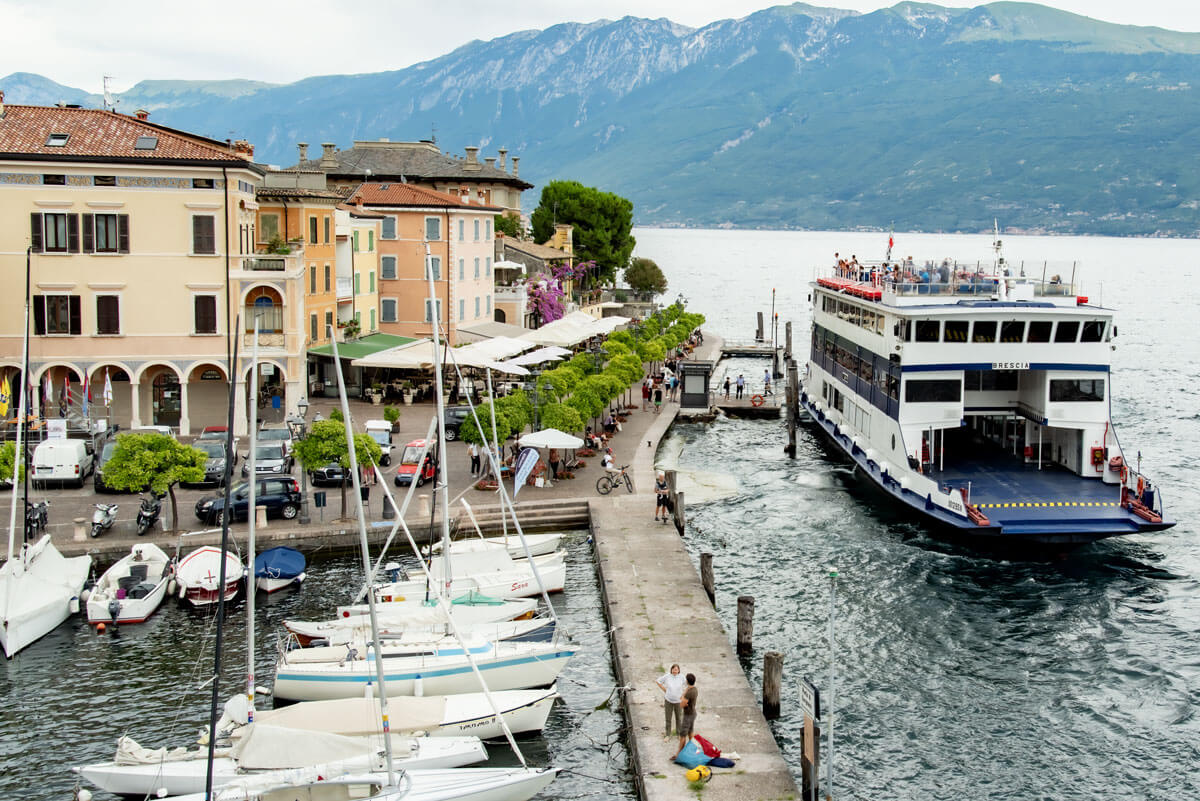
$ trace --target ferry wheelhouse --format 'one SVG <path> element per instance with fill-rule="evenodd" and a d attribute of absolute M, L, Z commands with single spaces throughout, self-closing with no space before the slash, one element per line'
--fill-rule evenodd
<path fill-rule="evenodd" d="M 817 427 L 884 492 L 931 521 L 968 535 L 1066 545 L 1170 527 L 1159 493 L 1122 448 L 1111 420 L 1110 358 L 1116 333 L 1112 311 L 1075 292 L 1075 265 L 1059 270 L 1039 263 L 1034 277 L 998 256 L 989 266 L 946 263 L 925 266 L 873 264 L 829 270 L 812 284 L 813 317 L 811 351 L 800 400 Z"/>

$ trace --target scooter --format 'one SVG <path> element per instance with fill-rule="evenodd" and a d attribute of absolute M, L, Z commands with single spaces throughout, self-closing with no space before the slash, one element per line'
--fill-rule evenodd
<path fill-rule="evenodd" d="M 138 536 L 142 536 L 158 522 L 161 510 L 161 500 L 158 496 L 152 495 L 142 497 L 140 509 L 137 518 L 137 532 Z"/>
<path fill-rule="evenodd" d="M 118 504 L 95 504 L 95 512 L 93 513 L 91 535 L 94 538 L 108 531 L 112 526 L 116 519 L 116 515 L 118 508 Z"/>
<path fill-rule="evenodd" d="M 36 502 L 27 502 L 26 507 L 26 529 L 31 540 L 36 539 L 39 534 L 46 531 L 48 524 L 48 501 L 44 500 Z"/>

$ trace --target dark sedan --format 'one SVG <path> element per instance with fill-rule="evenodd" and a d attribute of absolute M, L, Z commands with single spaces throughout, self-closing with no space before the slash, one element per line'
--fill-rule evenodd
<path fill-rule="evenodd" d="M 296 517 L 300 509 L 302 498 L 297 481 L 288 477 L 274 478 L 260 478 L 257 483 L 255 505 L 266 507 L 267 515 L 291 520 Z M 206 525 L 216 525 L 221 523 L 224 517 L 225 501 L 223 492 L 205 496 L 197 501 L 195 511 L 197 518 Z M 249 482 L 240 482 L 230 488 L 230 499 L 233 512 L 232 521 L 247 519 L 249 504 Z"/>

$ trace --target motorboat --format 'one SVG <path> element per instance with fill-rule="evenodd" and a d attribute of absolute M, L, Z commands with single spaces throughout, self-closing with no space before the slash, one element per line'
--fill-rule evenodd
<path fill-rule="evenodd" d="M 132 546 L 130 553 L 119 560 L 104 573 L 92 588 L 86 603 L 88 623 L 94 625 L 122 624 L 142 622 L 149 618 L 163 601 L 173 574 L 173 560 L 160 548 L 152 543 L 140 542 Z"/>
<path fill-rule="evenodd" d="M 179 587 L 179 597 L 197 606 L 208 606 L 216 603 L 220 597 L 220 578 L 221 558 L 225 560 L 224 600 L 229 601 L 237 594 L 238 585 L 245 572 L 237 554 L 212 546 L 202 546 L 182 558 L 177 565 L 176 574 Z"/>
<path fill-rule="evenodd" d="M 300 551 L 284 546 L 279 546 L 262 552 L 255 557 L 254 562 L 255 583 L 258 589 L 271 593 L 301 583 L 306 577 L 306 558 Z"/>
<path fill-rule="evenodd" d="M 284 625 L 301 647 L 323 645 L 364 644 L 372 638 L 369 622 L 360 616 L 351 621 L 335 620 L 309 624 L 303 621 L 285 621 Z M 521 642 L 549 642 L 553 637 L 557 622 L 553 617 L 533 617 L 520 620 L 464 624 L 456 621 L 453 628 L 462 636 Z M 385 624 L 381 620 L 378 631 L 380 641 L 392 647 L 426 647 L 439 644 L 447 638 L 452 638 L 450 624 L 444 621 L 423 625 L 414 625 L 409 623 Z"/>
<path fill-rule="evenodd" d="M 465 538 L 451 541 L 450 548 L 452 556 L 464 552 L 472 547 L 472 543 L 482 542 L 491 545 L 500 545 L 505 547 L 510 557 L 515 560 L 528 558 L 524 547 L 528 546 L 530 555 L 535 557 L 555 553 L 559 548 L 563 538 L 562 533 L 545 533 L 541 534 L 523 534 L 525 546 L 520 537 L 514 535 L 477 538 Z M 442 547 L 441 542 L 436 542 L 430 547 L 433 553 L 441 552 Z"/>
<path fill-rule="evenodd" d="M 0 567 L 0 612 L 3 616 L 0 627 L 0 641 L 7 657 L 11 657 L 61 624 L 73 613 L 79 611 L 80 596 L 92 563 L 91 556 L 64 557 L 52 543 L 49 535 L 44 535 L 32 544 L 26 543 Z"/>

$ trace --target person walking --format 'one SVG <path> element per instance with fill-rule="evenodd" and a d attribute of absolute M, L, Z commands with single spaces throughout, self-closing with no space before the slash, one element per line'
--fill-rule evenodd
<path fill-rule="evenodd" d="M 643 381 L 642 388 L 642 410 L 645 411 L 648 409 L 651 393 L 649 378 Z"/>
<path fill-rule="evenodd" d="M 745 386 L 744 374 L 740 374 L 736 380 L 736 399 L 742 399 L 743 397 Z"/>
<path fill-rule="evenodd" d="M 550 473 L 551 479 L 557 479 L 559 476 L 559 467 L 561 459 L 559 451 L 555 448 L 550 448 L 548 456 L 548 460 L 550 468 Z"/>
<path fill-rule="evenodd" d="M 681 702 L 686 686 L 686 679 L 680 672 L 679 664 L 672 664 L 668 672 L 661 677 L 655 682 L 664 695 L 665 731 L 665 736 L 670 737 L 682 730 L 682 721 L 683 713 Z"/>
<path fill-rule="evenodd" d="M 771 389 L 771 374 L 769 368 L 764 371 L 764 395 L 768 395 L 772 394 Z"/>
<path fill-rule="evenodd" d="M 687 686 L 681 698 L 680 704 L 683 710 L 682 721 L 678 729 L 679 741 L 677 750 L 672 759 L 677 758 L 679 753 L 691 738 L 694 731 L 694 726 L 697 714 L 698 692 L 696 686 L 696 676 L 689 672 L 686 677 Z"/>
<path fill-rule="evenodd" d="M 481 471 L 481 450 L 479 445 L 475 443 L 468 443 L 468 453 L 470 457 L 471 476 L 477 476 Z"/>
<path fill-rule="evenodd" d="M 663 386 L 660 382 L 654 389 L 654 401 L 655 413 L 659 412 L 661 408 L 663 400 Z"/>
<path fill-rule="evenodd" d="M 663 471 L 657 471 L 656 476 L 655 490 L 656 496 L 656 501 L 655 520 L 659 521 L 661 511 L 661 519 L 663 523 L 667 523 L 668 513 L 668 498 L 669 488 Z"/>

